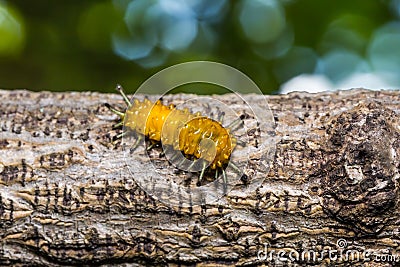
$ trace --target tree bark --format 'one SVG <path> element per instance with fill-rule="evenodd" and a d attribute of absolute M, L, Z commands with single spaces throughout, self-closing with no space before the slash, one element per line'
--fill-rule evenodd
<path fill-rule="evenodd" d="M 369 91 L 360 89 L 316 94 L 298 93 L 270 96 L 253 96 L 246 98 L 252 104 L 267 100 L 273 115 L 274 131 L 273 155 L 268 160 L 269 168 L 252 173 L 252 167 L 258 159 L 251 159 L 246 173 L 220 201 L 193 205 L 169 205 L 159 199 L 177 198 L 180 192 L 166 190 L 159 196 L 149 194 L 147 189 L 139 186 L 136 179 L 148 177 L 150 162 L 154 162 L 169 180 L 182 181 L 181 185 L 192 189 L 197 186 L 182 182 L 197 176 L 186 172 L 177 172 L 162 156 L 157 157 L 162 148 L 149 149 L 149 155 L 132 151 L 135 156 L 128 166 L 120 139 L 115 139 L 122 129 L 112 127 L 119 119 L 103 105 L 122 106 L 122 98 L 113 94 L 85 93 L 59 93 L 19 91 L 0 91 L 0 232 L 1 236 L 0 265 L 40 265 L 44 266 L 121 264 L 136 266 L 146 265 L 247 266 L 307 266 L 311 265 L 332 266 L 395 266 L 400 260 L 399 172 L 400 168 L 400 93 L 396 91 Z M 163 103 L 179 103 L 194 96 L 186 95 L 164 96 Z M 240 109 L 244 104 L 233 102 L 232 94 L 214 97 Z M 261 178 L 263 183 L 254 188 L 249 187 L 250 182 Z"/>

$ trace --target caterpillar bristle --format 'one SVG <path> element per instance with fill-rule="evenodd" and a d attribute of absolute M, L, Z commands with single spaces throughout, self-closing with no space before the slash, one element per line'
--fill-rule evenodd
<path fill-rule="evenodd" d="M 244 147 L 246 146 L 246 143 L 244 141 L 238 140 L 234 140 L 237 142 L 235 144 L 239 146 Z"/>
<path fill-rule="evenodd" d="M 130 153 L 133 153 L 137 148 L 143 140 L 143 137 L 139 135 L 137 139 L 136 140 L 136 141 L 130 149 Z"/>
<path fill-rule="evenodd" d="M 244 124 L 243 120 L 240 118 L 239 118 L 235 120 L 230 123 L 227 127 L 228 128 L 232 131 L 233 131 L 243 126 Z"/>
<path fill-rule="evenodd" d="M 149 151 L 153 148 L 156 147 L 158 147 L 158 143 L 154 142 L 150 144 L 146 149 L 148 151 Z"/>
<path fill-rule="evenodd" d="M 227 190 L 227 178 L 226 173 L 224 169 L 222 169 L 223 181 L 223 188 L 225 194 Z"/>
<path fill-rule="evenodd" d="M 203 167 L 202 167 L 200 175 L 198 180 L 197 185 L 200 186 L 202 182 L 206 168 L 207 168 L 207 162 L 205 161 L 203 161 Z"/>
<path fill-rule="evenodd" d="M 120 139 L 126 135 L 127 133 L 127 131 L 126 131 L 124 132 L 123 132 L 115 137 L 117 138 L 115 139 Z"/>
<path fill-rule="evenodd" d="M 196 163 L 196 161 L 193 161 L 192 164 L 189 165 L 188 170 L 189 171 L 193 170 L 192 169 Z"/>
<path fill-rule="evenodd" d="M 232 162 L 228 163 L 231 165 L 229 166 L 233 166 L 232 167 L 236 172 L 241 173 L 242 172 L 238 166 Z"/>
<path fill-rule="evenodd" d="M 113 126 L 114 130 L 115 129 L 120 127 L 123 126 L 123 121 L 122 121 L 118 123 L 114 125 Z"/>
<path fill-rule="evenodd" d="M 114 144 L 114 145 L 118 143 L 122 137 L 123 136 L 127 133 L 126 132 L 122 132 L 122 133 L 112 137 L 112 144 Z"/>
<path fill-rule="evenodd" d="M 174 162 L 177 158 L 179 155 L 177 152 L 176 154 L 171 157 L 170 160 L 172 162 Z"/>
<path fill-rule="evenodd" d="M 114 108 L 108 103 L 104 103 L 105 108 L 106 107 L 115 114 L 122 118 L 124 118 L 125 114 L 125 113 Z"/>
<path fill-rule="evenodd" d="M 218 116 L 218 121 L 221 122 L 223 121 L 225 114 L 225 112 L 220 112 Z"/>
<path fill-rule="evenodd" d="M 124 91 L 122 86 L 119 84 L 116 85 L 116 90 L 121 94 L 128 107 L 131 107 L 131 104 L 129 99 L 126 95 Z"/>

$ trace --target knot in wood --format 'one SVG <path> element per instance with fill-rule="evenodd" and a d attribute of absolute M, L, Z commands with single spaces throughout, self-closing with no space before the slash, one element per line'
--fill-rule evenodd
<path fill-rule="evenodd" d="M 400 145 L 399 120 L 397 115 L 392 111 L 388 110 L 377 104 L 372 103 L 368 104 L 361 104 L 349 111 L 343 113 L 331 120 L 326 129 L 328 138 L 327 162 L 320 174 L 322 188 L 321 192 L 323 208 L 335 218 L 346 223 L 357 230 L 366 233 L 376 233 L 383 227 L 390 216 L 389 211 L 397 204 L 399 169 Z"/>

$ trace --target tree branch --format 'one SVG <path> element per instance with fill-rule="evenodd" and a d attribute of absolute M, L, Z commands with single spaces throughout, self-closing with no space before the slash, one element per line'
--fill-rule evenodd
<path fill-rule="evenodd" d="M 183 186 L 195 188 L 189 181 L 198 174 L 178 172 L 163 157 L 159 157 L 160 148 L 151 149 L 149 154 L 136 152 L 127 167 L 121 140 L 112 141 L 122 130 L 111 128 L 118 120 L 103 104 L 123 107 L 123 100 L 115 94 L 81 93 L 60 93 L 17 91 L 1 91 L 0 148 L 0 264 L 7 264 L 56 266 L 89 264 L 128 263 L 162 265 L 175 264 L 207 266 L 226 265 L 248 266 L 262 264 L 273 266 L 283 263 L 291 265 L 346 265 L 350 262 L 356 266 L 390 266 L 389 254 L 399 256 L 399 218 L 400 93 L 396 91 L 383 91 L 352 90 L 318 94 L 296 93 L 274 96 L 250 96 L 248 101 L 252 104 L 261 103 L 264 98 L 268 101 L 275 121 L 273 155 L 269 160 L 269 169 L 254 171 L 257 159 L 250 159 L 249 168 L 245 170 L 249 181 L 239 179 L 231 191 L 217 202 L 194 205 L 168 205 L 160 201 L 179 197 L 177 191 L 165 191 L 156 196 L 149 194 L 137 184 L 137 180 L 149 177 L 151 162 L 158 166 L 165 176 Z M 216 97 L 240 111 L 245 109 L 245 104 L 234 102 L 232 94 Z M 164 103 L 180 103 L 194 96 L 186 95 L 164 96 Z M 262 184 L 253 189 L 247 184 L 254 179 L 263 179 Z M 340 251 L 352 253 L 360 258 L 340 258 Z M 284 252 L 287 259 L 292 252 L 292 258 L 285 262 L 279 261 L 278 253 Z M 329 257 L 328 252 L 335 250 L 338 258 Z M 378 261 L 378 255 L 386 256 L 385 261 Z M 316 260 L 310 251 L 316 252 Z"/>

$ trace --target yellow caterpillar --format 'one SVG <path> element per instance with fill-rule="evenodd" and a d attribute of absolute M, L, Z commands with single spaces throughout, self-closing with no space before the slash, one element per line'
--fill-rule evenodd
<path fill-rule="evenodd" d="M 216 170 L 221 169 L 225 177 L 224 167 L 228 164 L 232 152 L 236 144 L 236 140 L 231 134 L 229 129 L 224 128 L 220 122 L 201 115 L 199 112 L 194 114 L 190 113 L 188 109 L 180 110 L 173 105 L 166 106 L 159 100 L 154 103 L 147 99 L 142 102 L 136 99 L 131 103 L 123 91 L 121 86 L 116 86 L 120 92 L 128 106 L 128 108 L 125 113 L 117 110 L 107 105 L 110 110 L 121 117 L 121 121 L 118 125 L 124 125 L 127 129 L 147 138 L 154 141 L 159 142 L 163 145 L 169 145 L 175 150 L 181 151 L 185 156 L 203 160 L 204 163 L 200 177 L 200 182 L 208 164 L 211 169 Z"/>

